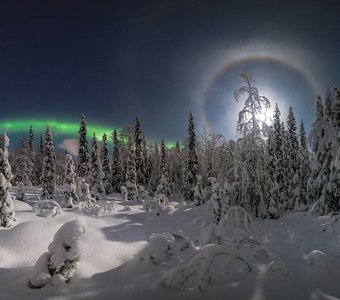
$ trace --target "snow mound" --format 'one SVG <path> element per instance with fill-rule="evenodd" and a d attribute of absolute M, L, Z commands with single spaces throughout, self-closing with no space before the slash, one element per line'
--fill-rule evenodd
<path fill-rule="evenodd" d="M 313 250 L 307 255 L 305 255 L 305 261 L 307 265 L 316 266 L 326 266 L 328 261 L 327 255 L 323 252 L 319 250 Z"/>
<path fill-rule="evenodd" d="M 149 261 L 156 265 L 160 264 L 170 259 L 171 257 L 176 255 L 185 250 L 194 249 L 194 245 L 190 238 L 185 235 L 182 231 L 174 231 L 158 234 L 160 233 L 155 233 L 151 235 L 149 244 L 142 250 L 137 254 L 136 258 L 140 261 Z"/>
<path fill-rule="evenodd" d="M 57 225 L 54 223 L 47 222 L 42 225 L 42 222 L 32 221 L 21 223 L 8 230 L 0 231 L 0 238 L 1 242 L 0 247 L 0 266 L 3 268 L 18 267 L 32 265 L 37 259 L 42 252 L 46 251 L 49 241 L 45 238 L 52 235 L 56 232 Z M 26 203 L 21 203 L 23 204 L 28 206 Z"/>
<path fill-rule="evenodd" d="M 79 218 L 64 224 L 56 233 L 52 242 L 48 247 L 48 252 L 46 252 L 39 258 L 29 276 L 29 283 L 31 288 L 40 288 L 49 283 L 55 286 L 58 286 L 64 283 L 68 283 L 75 273 L 77 269 L 80 259 L 79 239 L 87 232 L 87 226 L 84 220 Z"/>
<path fill-rule="evenodd" d="M 203 246 L 207 245 L 208 244 L 217 244 L 221 245 L 225 243 L 224 242 L 225 238 L 223 233 L 220 228 L 216 225 L 214 224 L 212 224 L 204 228 L 202 228 L 200 236 L 200 245 Z"/>

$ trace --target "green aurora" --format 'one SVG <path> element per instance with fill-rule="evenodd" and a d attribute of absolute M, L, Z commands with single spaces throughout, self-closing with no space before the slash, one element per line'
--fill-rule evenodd
<path fill-rule="evenodd" d="M 54 120 L 18 120 L 14 121 L 6 121 L 0 122 L 0 131 L 4 131 L 7 127 L 8 135 L 12 133 L 18 134 L 19 133 L 27 133 L 31 124 L 35 132 L 44 132 L 46 127 L 46 126 L 50 126 L 54 135 L 61 135 L 71 137 L 78 137 L 78 131 L 81 123 L 67 122 L 62 122 Z M 89 137 L 96 133 L 97 137 L 101 137 L 105 133 L 110 137 L 114 129 L 120 130 L 116 128 L 110 128 L 94 125 L 96 126 L 88 125 L 87 128 Z M 176 144 L 172 142 L 166 142 L 166 148 L 173 148 Z"/>

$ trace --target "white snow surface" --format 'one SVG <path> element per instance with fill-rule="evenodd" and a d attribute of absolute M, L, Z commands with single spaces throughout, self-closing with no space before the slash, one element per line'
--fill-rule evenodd
<path fill-rule="evenodd" d="M 143 208 L 143 204 L 135 201 L 122 201 L 120 194 L 109 195 L 107 201 L 116 201 L 116 210 L 98 217 L 79 213 L 77 207 L 63 210 L 64 212 L 53 217 L 42 217 L 33 212 L 32 207 L 38 200 L 38 196 L 41 192 L 40 188 L 26 187 L 27 203 L 15 200 L 16 221 L 11 228 L 0 228 L 0 299 L 151 299 L 238 299 L 252 299 L 256 300 L 269 299 L 340 299 L 340 225 L 337 221 L 331 233 L 322 231 L 325 223 L 330 222 L 331 218 L 319 217 L 299 211 L 294 211 L 283 215 L 277 220 L 261 220 L 253 217 L 250 232 L 242 231 L 230 224 L 218 227 L 226 238 L 223 245 L 201 246 L 200 242 L 202 227 L 214 222 L 206 204 L 199 206 L 183 202 L 179 205 L 172 201 L 171 209 L 160 215 L 151 217 Z M 87 233 L 79 239 L 80 262 L 75 276 L 69 283 L 59 287 L 48 285 L 40 289 L 30 289 L 28 283 L 29 275 L 40 256 L 47 251 L 55 234 L 63 224 L 80 217 L 87 223 Z M 183 288 L 167 289 L 167 284 L 160 284 L 160 279 L 165 278 L 171 286 L 182 276 L 178 271 L 186 269 L 184 274 L 190 274 L 190 267 L 196 268 L 194 278 L 204 279 L 204 291 Z M 210 265 L 200 265 L 207 273 L 198 273 L 201 269 L 194 263 L 198 261 L 206 256 Z M 157 264 L 140 259 L 152 256 L 159 258 Z M 56 197 L 56 201 L 62 200 L 62 189 L 57 189 L 60 195 Z M 189 282 L 184 286 L 196 286 L 199 282 Z M 233 241 L 238 241 L 237 248 L 229 244 Z M 230 260 L 230 255 L 242 258 Z M 189 245 L 183 249 L 177 245 Z M 238 235 L 237 240 L 232 235 Z M 11 193 L 15 194 L 15 187 Z"/>

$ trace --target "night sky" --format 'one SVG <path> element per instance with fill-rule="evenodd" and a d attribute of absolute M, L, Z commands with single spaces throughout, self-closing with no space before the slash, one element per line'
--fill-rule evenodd
<path fill-rule="evenodd" d="M 322 93 L 327 86 L 340 85 L 340 0 L 300 1 L 215 1 L 211 0 L 127 1 L 13 1 L 0 1 L 0 122 L 22 120 L 56 120 L 62 122 L 79 123 L 81 113 L 85 114 L 89 124 L 106 128 L 120 128 L 128 123 L 133 125 L 136 114 L 140 116 L 143 129 L 149 140 L 158 141 L 163 138 L 169 141 L 182 140 L 186 134 L 188 112 L 193 111 L 198 131 L 205 127 L 230 138 L 235 138 L 237 114 L 241 104 L 234 103 L 233 92 L 240 84 L 237 74 L 245 70 L 255 78 L 261 95 L 267 96 L 274 105 L 277 101 L 285 118 L 289 104 L 293 106 L 298 120 L 304 119 L 308 130 L 314 117 L 315 94 Z"/>

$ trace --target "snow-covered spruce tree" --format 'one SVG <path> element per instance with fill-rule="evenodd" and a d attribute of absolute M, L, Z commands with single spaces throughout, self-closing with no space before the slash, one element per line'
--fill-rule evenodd
<path fill-rule="evenodd" d="M 9 155 L 8 150 L 9 143 L 9 139 L 7 135 L 7 128 L 6 130 L 1 138 L 0 143 L 0 227 L 10 227 L 15 219 L 15 212 L 12 198 L 9 192 L 10 192 L 12 186 L 10 182 L 12 178 L 11 166 L 8 159 Z"/>
<path fill-rule="evenodd" d="M 194 199 L 194 190 L 196 185 L 198 170 L 198 157 L 196 151 L 196 138 L 194 121 L 192 113 L 190 111 L 189 116 L 188 127 L 187 150 L 187 164 L 186 168 L 187 182 L 187 192 L 185 193 L 185 197 L 187 201 L 193 201 Z"/>
<path fill-rule="evenodd" d="M 307 203 L 307 186 L 308 180 L 310 173 L 310 161 L 305 132 L 304 125 L 303 121 L 301 120 L 299 131 L 299 163 L 300 161 L 299 168 L 299 181 L 300 185 L 299 190 L 300 195 L 299 196 L 300 202 L 306 205 Z"/>
<path fill-rule="evenodd" d="M 114 130 L 113 135 L 113 142 L 114 146 L 112 156 L 112 163 L 111 167 L 112 175 L 112 188 L 114 192 L 119 192 L 121 191 L 121 187 L 124 181 L 123 168 L 121 158 L 120 149 L 121 151 L 120 143 L 118 139 L 117 132 L 118 131 Z"/>
<path fill-rule="evenodd" d="M 78 177 L 81 177 L 86 178 L 88 174 L 89 170 L 89 164 L 90 158 L 88 150 L 87 133 L 87 123 L 84 115 L 82 115 L 80 128 L 78 132 L 79 134 L 79 140 L 78 161 Z"/>
<path fill-rule="evenodd" d="M 48 284 L 51 284 L 55 286 L 59 286 L 64 283 L 69 283 L 77 270 L 80 261 L 79 242 L 80 238 L 87 232 L 87 225 L 83 219 L 76 219 L 66 223 L 58 230 L 54 236 L 53 242 L 48 247 L 48 251 L 41 255 L 29 275 L 29 286 L 32 288 L 41 288 Z"/>
<path fill-rule="evenodd" d="M 130 137 L 128 141 L 127 155 L 126 168 L 126 179 L 127 199 L 130 200 L 137 200 L 138 198 L 138 193 L 136 181 L 137 173 L 136 175 L 135 162 L 135 157 L 133 141 L 132 137 Z"/>
<path fill-rule="evenodd" d="M 299 144 L 297 134 L 297 130 L 296 121 L 292 107 L 290 105 L 287 118 L 287 157 L 288 155 L 286 170 L 286 176 L 288 180 L 287 198 L 287 209 L 292 209 L 300 203 L 299 196 L 300 195 L 299 190 L 299 170 L 300 166 L 299 155 Z"/>
<path fill-rule="evenodd" d="M 152 165 L 149 152 L 146 141 L 145 135 L 143 135 L 142 150 L 142 154 L 144 165 L 144 173 L 145 185 L 148 186 L 149 184 L 151 174 L 152 170 Z"/>
<path fill-rule="evenodd" d="M 38 153 L 36 153 L 35 166 L 35 175 L 37 183 L 37 185 L 41 184 L 42 173 L 42 169 L 44 156 L 44 143 L 43 136 L 44 135 L 40 134 L 40 138 L 39 149 Z"/>
<path fill-rule="evenodd" d="M 181 151 L 179 143 L 177 141 L 174 149 L 171 150 L 169 157 L 169 164 L 168 162 L 169 168 L 169 180 L 171 183 L 171 189 L 172 193 L 179 193 L 181 189 Z"/>
<path fill-rule="evenodd" d="M 105 190 L 103 186 L 103 180 L 104 174 L 102 170 L 102 168 L 100 156 L 100 147 L 97 139 L 95 134 L 93 134 L 92 149 L 90 165 L 91 166 L 89 172 L 88 172 L 91 189 L 91 195 L 98 200 L 102 199 L 103 198 L 105 194 Z"/>
<path fill-rule="evenodd" d="M 160 159 L 159 148 L 157 144 L 153 147 L 151 155 L 151 172 L 150 176 L 149 185 L 152 190 L 156 190 L 160 176 Z"/>
<path fill-rule="evenodd" d="M 77 190 L 76 183 L 76 177 L 75 168 L 72 156 L 70 154 L 66 154 L 65 159 L 65 178 L 63 187 L 64 195 L 64 206 L 69 208 L 73 207 L 75 203 L 78 203 L 79 199 L 79 197 L 76 191 Z"/>
<path fill-rule="evenodd" d="M 13 180 L 14 184 L 17 185 L 21 182 L 22 184 L 26 186 L 30 186 L 32 185 L 31 178 L 33 177 L 34 169 L 34 165 L 31 159 L 31 156 L 29 146 L 26 141 L 24 136 L 22 137 L 16 150 L 16 157 L 15 161 L 16 169 Z"/>
<path fill-rule="evenodd" d="M 16 200 L 22 201 L 25 202 L 27 201 L 27 197 L 26 197 L 24 184 L 21 182 L 18 184 L 16 196 Z"/>
<path fill-rule="evenodd" d="M 267 142 L 266 140 L 267 145 L 266 158 L 266 172 L 264 172 L 265 180 L 264 197 L 267 199 L 266 204 L 266 210 L 262 217 L 279 218 L 280 198 L 280 189 L 278 177 L 279 175 L 279 166 L 280 168 L 279 162 L 276 151 L 277 147 L 275 135 L 275 129 L 271 127 L 270 133 L 269 131 Z"/>
<path fill-rule="evenodd" d="M 163 139 L 161 142 L 161 155 L 160 170 L 160 174 L 159 183 L 157 187 L 157 194 L 162 194 L 166 196 L 168 196 L 170 195 L 169 190 L 168 175 L 168 171 L 166 155 L 166 149 L 165 144 Z"/>
<path fill-rule="evenodd" d="M 101 159 L 102 161 L 102 170 L 104 174 L 103 181 L 103 186 L 105 190 L 106 194 L 108 194 L 112 193 L 112 184 L 111 171 L 109 157 L 109 152 L 107 140 L 107 136 L 105 133 L 102 137 Z"/>
<path fill-rule="evenodd" d="M 236 101 L 239 102 L 244 94 L 247 96 L 244 105 L 244 107 L 239 114 L 237 125 L 237 132 L 242 137 L 238 140 L 241 145 L 243 170 L 246 172 L 247 181 L 245 187 L 244 198 L 244 202 L 249 204 L 252 210 L 255 210 L 256 216 L 260 216 L 266 207 L 263 196 L 263 181 L 262 183 L 264 168 L 264 153 L 265 143 L 263 138 L 267 128 L 265 123 L 259 119 L 259 116 L 263 114 L 263 110 L 270 108 L 270 101 L 265 97 L 259 95 L 257 88 L 253 86 L 255 82 L 252 77 L 244 73 L 240 75 L 241 80 L 245 85 L 235 91 L 234 96 Z"/>
<path fill-rule="evenodd" d="M 325 93 L 324 104 L 324 119 L 328 122 L 332 124 L 333 124 L 334 118 L 333 104 L 333 100 L 332 93 L 330 88 L 327 88 Z"/>
<path fill-rule="evenodd" d="M 29 133 L 29 140 L 28 144 L 29 148 L 29 157 L 32 163 L 32 171 L 31 175 L 30 180 L 33 185 L 37 185 L 38 183 L 38 181 L 36 175 L 36 168 L 35 164 L 37 159 L 36 148 L 35 149 L 34 135 L 33 128 L 30 124 Z"/>
<path fill-rule="evenodd" d="M 145 185 L 146 183 L 144 175 L 145 173 L 145 167 L 144 163 L 142 150 L 143 136 L 141 129 L 140 122 L 138 117 L 137 115 L 134 131 L 134 138 L 135 158 L 135 165 L 137 177 L 136 180 L 136 184 L 139 185 Z"/>
<path fill-rule="evenodd" d="M 329 180 L 323 191 L 323 195 L 325 198 L 325 203 L 326 201 L 328 207 L 328 211 L 334 212 L 338 212 L 340 208 L 340 153 L 340 147 L 338 147 L 337 154 L 335 158 L 332 162 L 330 168 Z"/>
<path fill-rule="evenodd" d="M 52 132 L 49 126 L 47 126 L 45 134 L 44 155 L 42 173 L 42 199 L 53 199 L 56 185 L 56 158 L 53 140 Z"/>

